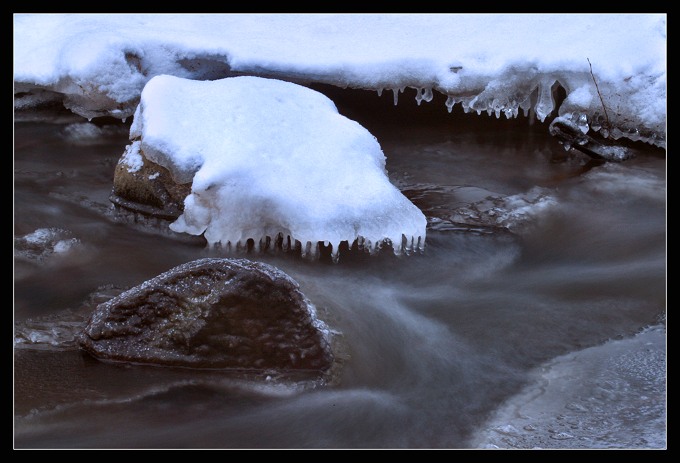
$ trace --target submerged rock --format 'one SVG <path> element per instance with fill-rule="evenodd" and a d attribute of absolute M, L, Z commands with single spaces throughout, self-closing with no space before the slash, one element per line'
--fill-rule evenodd
<path fill-rule="evenodd" d="M 316 318 L 315 308 L 299 289 L 299 285 L 290 277 L 273 266 L 241 259 L 206 258 L 180 265 L 98 306 L 79 339 L 80 347 L 100 359 L 139 363 L 204 368 L 220 368 L 254 370 L 311 370 L 322 372 L 329 369 L 333 361 L 328 339 L 329 333 L 325 325 Z"/>

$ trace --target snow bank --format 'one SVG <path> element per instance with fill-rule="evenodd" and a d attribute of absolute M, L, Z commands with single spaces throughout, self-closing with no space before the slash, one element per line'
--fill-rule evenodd
<path fill-rule="evenodd" d="M 244 76 L 212 81 L 194 81 L 171 76 L 156 76 L 146 85 L 130 131 L 132 142 L 125 156 L 136 156 L 139 150 L 149 159 L 167 168 L 178 183 L 192 182 L 191 194 L 186 198 L 184 213 L 170 227 L 175 231 L 205 236 L 209 243 L 225 246 L 245 246 L 248 239 L 253 239 L 257 246 L 280 237 L 294 245 L 296 240 L 300 242 L 303 254 L 318 252 L 317 241 L 331 243 L 336 258 L 340 242 L 358 240 L 373 251 L 388 239 L 396 252 L 422 247 L 425 239 L 426 220 L 423 214 L 389 182 L 385 169 L 385 157 L 376 139 L 361 125 L 340 115 L 332 101 L 323 95 L 300 85 L 272 79 Z"/>
<path fill-rule="evenodd" d="M 146 82 L 155 75 L 164 74 L 200 80 L 210 80 L 246 74 L 304 82 L 318 82 L 375 90 L 392 89 L 396 101 L 406 87 L 416 88 L 418 102 L 431 100 L 433 90 L 448 95 L 447 107 L 460 103 L 466 111 L 487 112 L 510 117 L 531 110 L 543 121 L 556 106 L 551 88 L 558 83 L 568 94 L 558 113 L 614 138 L 625 137 L 665 147 L 666 131 L 666 17 L 662 14 L 275 14 L 149 15 L 40 14 L 14 16 L 14 75 L 16 108 L 54 100 L 56 92 L 68 108 L 88 118 L 109 114 L 121 118 L 131 116 Z M 605 114 L 600 95 L 607 109 Z"/>

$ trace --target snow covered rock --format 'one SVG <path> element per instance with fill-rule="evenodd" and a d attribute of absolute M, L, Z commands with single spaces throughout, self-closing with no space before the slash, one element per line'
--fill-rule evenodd
<path fill-rule="evenodd" d="M 221 368 L 267 370 L 303 370 L 326 371 L 334 360 L 329 345 L 327 328 L 316 316 L 315 308 L 299 289 L 299 285 L 290 277 L 273 266 L 241 259 L 206 258 L 180 265 L 97 306 L 78 342 L 83 349 L 101 359 L 148 364 L 205 368 Z"/>
<path fill-rule="evenodd" d="M 119 165 L 114 195 L 154 206 L 159 198 L 167 197 L 172 209 L 186 186 L 191 185 L 191 192 L 184 201 L 183 212 L 170 227 L 173 231 L 205 236 L 209 244 L 230 248 L 245 247 L 251 238 L 258 247 L 277 241 L 302 248 L 303 255 L 317 255 L 319 242 L 331 243 L 335 259 L 341 242 L 346 241 L 351 245 L 356 239 L 372 252 L 388 241 L 397 253 L 423 248 L 426 231 L 426 217 L 388 179 L 385 167 L 385 157 L 375 137 L 359 124 L 339 114 L 333 102 L 320 93 L 289 82 L 255 77 L 236 77 L 213 81 L 195 81 L 169 76 L 156 76 L 145 86 L 130 132 L 131 143 Z M 165 169 L 177 185 L 175 190 L 156 188 L 151 184 L 132 187 L 132 183 L 156 181 L 156 171 L 147 161 Z"/>

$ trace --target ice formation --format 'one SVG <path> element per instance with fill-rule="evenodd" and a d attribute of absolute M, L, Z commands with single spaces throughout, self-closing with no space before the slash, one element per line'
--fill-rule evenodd
<path fill-rule="evenodd" d="M 476 448 L 554 449 L 563 448 L 613 449 L 666 448 L 667 413 L 666 408 L 666 325 L 654 325 L 646 328 L 634 337 L 606 342 L 601 345 L 563 355 L 541 365 L 532 372 L 533 380 L 519 394 L 507 400 L 494 414 L 491 419 L 471 440 Z"/>
<path fill-rule="evenodd" d="M 325 15 L 317 14 L 131 15 L 15 15 L 14 16 L 14 76 L 16 109 L 61 100 L 66 107 L 87 118 L 109 115 L 123 119 L 133 113 L 145 84 L 156 75 L 164 74 L 199 80 L 211 80 L 238 75 L 251 75 L 303 82 L 319 82 L 378 91 L 392 89 L 395 105 L 406 87 L 415 88 L 418 103 L 431 100 L 435 91 L 447 95 L 447 109 L 459 103 L 465 111 L 511 117 L 532 112 L 542 121 L 553 111 L 611 139 L 623 137 L 666 147 L 666 16 L 662 14 L 356 14 Z M 562 86 L 567 96 L 563 102 L 555 101 L 554 90 Z"/>
<path fill-rule="evenodd" d="M 15 256 L 30 260 L 42 261 L 54 255 L 62 255 L 68 253 L 81 244 L 80 240 L 74 237 L 70 231 L 57 228 L 40 228 L 31 233 L 15 239 Z"/>
<path fill-rule="evenodd" d="M 388 181 L 385 168 L 385 157 L 375 137 L 359 124 L 339 114 L 333 102 L 323 95 L 300 85 L 277 80 L 246 76 L 210 81 L 196 81 L 170 76 L 157 76 L 150 80 L 143 91 L 130 131 L 132 142 L 124 155 L 134 160 L 142 152 L 150 160 L 167 168 L 178 183 L 192 183 L 191 193 L 185 200 L 183 214 L 170 226 L 173 231 L 205 236 L 210 244 L 226 247 L 245 247 L 251 238 L 257 247 L 273 245 L 278 239 L 283 247 L 299 245 L 303 254 L 312 257 L 318 252 L 317 242 L 331 243 L 333 256 L 337 258 L 340 242 L 358 242 L 372 252 L 389 240 L 396 253 L 421 248 L 425 240 L 426 220 L 422 212 Z"/>

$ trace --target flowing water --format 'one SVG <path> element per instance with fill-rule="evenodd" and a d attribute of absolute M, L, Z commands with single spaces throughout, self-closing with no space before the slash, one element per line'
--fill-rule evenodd
<path fill-rule="evenodd" d="M 636 158 L 621 164 L 592 165 L 579 153 L 566 153 L 541 124 L 446 112 L 442 101 L 409 109 L 407 102 L 391 108 L 391 95 L 350 98 L 340 110 L 366 127 L 381 141 L 391 179 L 429 218 L 425 252 L 398 257 L 385 250 L 376 256 L 346 252 L 335 265 L 327 257 L 313 263 L 287 253 L 250 253 L 245 257 L 275 265 L 293 277 L 335 333 L 339 366 L 336 378 L 329 385 L 298 383 L 285 378 L 247 379 L 226 372 L 103 363 L 76 349 L 72 337 L 83 325 L 94 304 L 186 261 L 220 254 L 204 248 L 201 241 L 160 233 L 143 224 L 117 219 L 109 200 L 114 166 L 126 146 L 129 123 L 109 122 L 16 120 L 14 138 L 14 444 L 16 448 L 664 448 L 666 444 L 666 153 L 640 147 Z"/>

